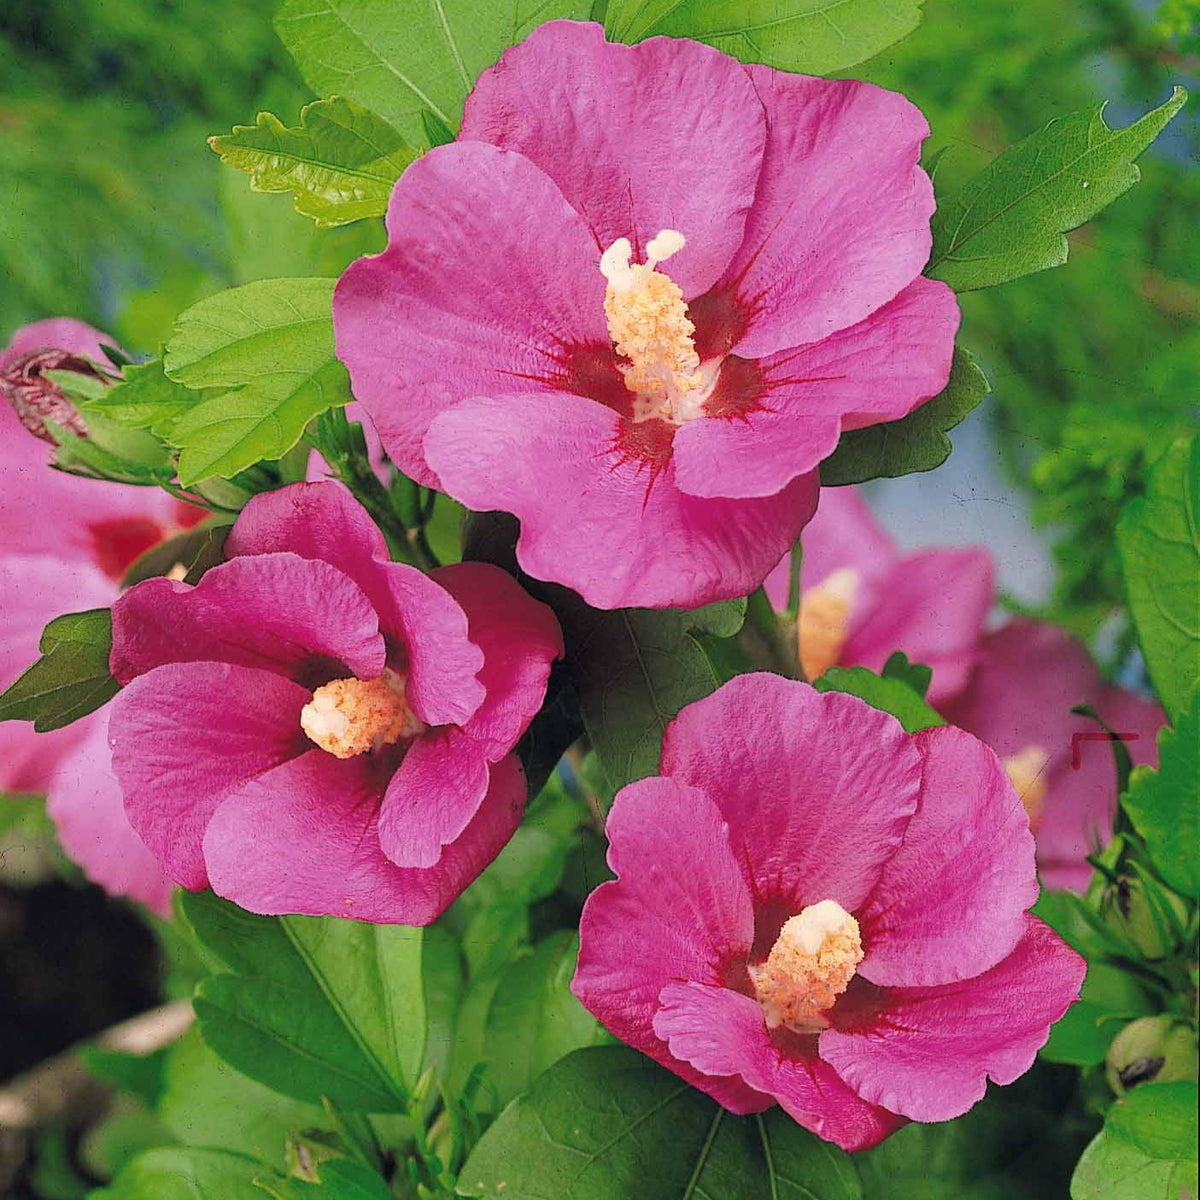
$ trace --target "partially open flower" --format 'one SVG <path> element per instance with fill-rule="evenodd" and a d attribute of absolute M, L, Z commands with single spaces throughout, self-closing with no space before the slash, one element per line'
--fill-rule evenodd
<path fill-rule="evenodd" d="M 80 433 L 84 423 L 57 387 L 41 373 L 46 369 L 69 369 L 101 379 L 106 360 L 101 346 L 113 340 L 82 322 L 64 318 L 39 322 L 19 329 L 0 354 L 0 598 L 5 630 L 0 642 L 0 687 L 6 687 L 38 657 L 38 640 L 45 625 L 61 614 L 106 606 L 118 597 L 118 582 L 138 555 L 202 517 L 204 511 L 179 503 L 157 489 L 96 482 L 51 469 L 53 453 L 44 422 L 46 418 Z M 163 914 L 168 911 L 172 886 L 126 819 L 106 740 L 107 710 L 100 710 L 58 731 L 38 735 L 27 722 L 0 722 L 0 791 L 47 793 L 47 808 L 64 849 L 94 881 L 113 893 L 131 895 Z"/>
<path fill-rule="evenodd" d="M 1029 1068 L 1054 1023 L 1077 997 L 1086 964 L 1027 910 L 1038 895 L 1027 815 L 995 756 L 973 737 L 946 726 L 907 736 L 895 720 L 852 697 L 767 675 L 747 675 L 683 710 L 666 731 L 660 776 L 631 784 L 618 795 L 608 818 L 609 864 L 619 878 L 596 889 L 585 905 L 574 993 L 611 1031 L 740 1114 L 779 1104 L 802 1125 L 848 1149 L 869 1148 L 908 1120 L 942 1121 L 961 1115 L 983 1096 L 987 1081 L 1009 1084 Z"/>
<path fill-rule="evenodd" d="M 950 289 L 921 275 L 931 245 L 932 186 L 917 162 L 928 124 L 904 97 L 858 81 L 818 79 L 749 66 L 687 39 L 652 38 L 635 46 L 606 43 L 600 25 L 558 21 L 544 24 L 482 75 L 467 102 L 458 142 L 435 148 L 410 165 L 391 195 L 388 250 L 352 265 L 338 285 L 334 305 L 338 352 L 390 455 L 406 473 L 478 510 L 508 510 L 522 521 L 517 556 L 529 574 L 572 586 L 594 607 L 695 605 L 752 591 L 793 541 L 815 506 L 818 463 L 834 449 L 842 431 L 902 417 L 945 386 L 959 311 Z"/>
<path fill-rule="evenodd" d="M 563 651 L 553 612 L 529 597 L 509 575 L 492 566 L 465 562 L 429 574 L 389 560 L 383 536 L 340 483 L 297 484 L 257 496 L 244 509 L 225 544 L 231 560 L 208 571 L 196 587 L 165 579 L 146 580 L 114 605 L 112 671 L 122 684 L 110 726 L 114 763 L 130 819 L 169 875 L 186 888 L 211 888 L 253 912 L 339 915 L 369 921 L 427 924 L 436 918 L 504 846 L 520 820 L 526 797 L 525 778 L 513 748 L 542 703 L 552 660 Z"/>

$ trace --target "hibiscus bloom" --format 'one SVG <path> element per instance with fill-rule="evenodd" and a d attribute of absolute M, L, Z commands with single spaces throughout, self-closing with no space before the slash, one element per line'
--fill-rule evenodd
<path fill-rule="evenodd" d="M 426 924 L 434 920 L 498 853 L 518 825 L 526 799 L 525 778 L 513 748 L 542 703 L 551 662 L 563 649 L 555 616 L 499 568 L 469 562 L 428 574 L 389 560 L 383 536 L 340 483 L 295 484 L 250 500 L 225 543 L 229 561 L 208 571 L 196 587 L 165 579 L 148 580 L 129 590 L 113 608 L 112 671 L 121 684 L 110 726 L 113 761 L 131 821 L 170 877 L 191 890 L 207 886 L 250 911 L 344 916 L 367 921 Z"/>
<path fill-rule="evenodd" d="M 1155 702 L 1104 682 L 1086 649 L 1070 635 L 1050 624 L 1019 619 L 1010 621 L 981 640 L 978 663 L 964 692 L 942 708 L 946 719 L 981 738 L 999 754 L 1029 814 L 1037 843 L 1038 870 L 1047 886 L 1085 892 L 1093 872 L 1085 857 L 1110 841 L 1118 801 L 1112 749 L 1094 720 L 1070 713 L 1074 705 L 1089 703 L 1115 733 L 1122 735 L 1134 764 L 1157 766 L 1157 733 L 1167 718 Z"/>
<path fill-rule="evenodd" d="M 550 21 L 483 73 L 468 100 L 458 141 L 419 157 L 396 184 L 388 211 L 389 248 L 351 266 L 338 285 L 333 306 L 338 350 L 391 458 L 410 476 L 478 510 L 503 509 L 521 519 L 518 559 L 529 575 L 569 585 L 595 607 L 696 605 L 753 591 L 793 541 L 816 505 L 818 465 L 847 430 L 902 417 L 945 386 L 960 312 L 949 288 L 921 276 L 931 245 L 932 186 L 917 162 L 929 126 L 901 95 L 856 81 L 815 79 L 746 65 L 697 42 L 656 37 L 634 46 L 608 44 L 599 25 Z"/>
<path fill-rule="evenodd" d="M 740 1114 L 780 1105 L 801 1125 L 850 1151 L 875 1145 L 907 1120 L 944 1121 L 963 1114 L 984 1095 L 987 1080 L 1006 1085 L 1030 1068 L 1052 1025 L 1078 996 L 1086 964 L 1027 910 L 1037 897 L 1033 845 L 1024 809 L 994 755 L 974 737 L 947 726 L 907 736 L 895 720 L 852 697 L 769 675 L 741 676 L 681 712 L 665 733 L 661 776 L 632 783 L 617 796 L 607 823 L 610 866 L 618 877 L 592 893 L 583 912 L 575 995 L 610 1031 Z"/>
<path fill-rule="evenodd" d="M 801 600 L 798 629 L 800 659 L 806 678 L 815 679 L 832 666 L 863 666 L 879 672 L 892 652 L 899 650 L 934 669 L 928 697 L 935 706 L 961 691 L 975 660 L 977 644 L 994 598 L 994 569 L 990 554 L 983 548 L 935 548 L 902 555 L 854 488 L 823 489 L 817 514 L 802 533 Z M 777 608 L 784 608 L 788 600 L 789 558 L 785 558 L 765 581 L 768 595 Z"/>
<path fill-rule="evenodd" d="M 119 595 L 119 580 L 138 555 L 202 517 L 202 510 L 181 504 L 155 489 L 100 483 L 49 469 L 54 453 L 45 418 L 84 434 L 87 428 L 74 408 L 42 373 L 47 370 L 72 370 L 107 379 L 102 345 L 113 340 L 82 322 L 54 318 L 21 328 L 0 355 L 0 603 L 4 612 L 4 631 L 0 641 L 0 687 L 8 687 L 38 656 L 38 640 L 45 625 L 61 614 L 109 606 Z M 107 711 L 100 710 L 59 731 L 36 735 L 31 724 L 12 721 L 0 724 L 0 791 L 47 794 L 47 806 L 63 847 L 91 879 L 113 893 L 130 895 L 166 915 L 172 886 L 127 821 L 106 740 Z"/>

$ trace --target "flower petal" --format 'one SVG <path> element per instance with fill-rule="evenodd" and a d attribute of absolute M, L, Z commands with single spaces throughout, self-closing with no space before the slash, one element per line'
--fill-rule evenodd
<path fill-rule="evenodd" d="M 773 1041 L 765 1025 L 762 1009 L 753 998 L 724 988 L 692 983 L 673 983 L 662 989 L 661 1006 L 654 1020 L 655 1033 L 668 1043 L 671 1053 L 707 1076 L 736 1073 L 751 1087 L 773 1098 L 802 1126 L 849 1151 L 866 1149 L 882 1140 L 904 1123 L 904 1119 L 864 1101 L 843 1083 L 837 1074 L 816 1056 L 804 1057 L 784 1052 Z"/>
<path fill-rule="evenodd" d="M 489 564 L 467 562 L 436 569 L 429 576 L 451 594 L 468 616 L 470 639 L 483 650 L 484 664 L 478 676 L 486 691 L 485 701 L 462 727 L 465 733 L 481 745 L 489 762 L 498 759 L 514 747 L 543 703 L 552 661 L 564 654 L 562 634 L 552 609 L 532 598 L 507 572 Z"/>
<path fill-rule="evenodd" d="M 481 806 L 489 786 L 489 769 L 481 745 L 454 726 L 431 730 L 413 742 L 387 788 L 380 810 L 378 840 L 386 856 L 399 867 L 429 868 L 436 864 L 447 846 L 456 840 Z"/>
<path fill-rule="evenodd" d="M 316 749 L 246 784 L 221 805 L 212 819 L 203 844 L 214 890 L 250 911 L 267 914 L 292 913 L 341 916 L 371 922 L 427 925 L 437 918 L 500 851 L 517 828 L 524 808 L 525 779 L 514 755 L 493 764 L 487 797 L 462 835 L 430 869 L 401 869 L 385 858 L 378 841 L 379 782 L 363 758 L 343 761 Z"/>
<path fill-rule="evenodd" d="M 377 677 L 384 669 L 386 652 L 376 613 L 363 591 L 346 575 L 328 564 L 287 553 L 235 558 L 208 571 L 195 587 L 160 577 L 132 587 L 113 607 L 113 646 L 109 665 L 122 685 L 165 663 L 224 662 L 274 671 L 294 678 L 309 673 L 315 664 L 366 679 Z"/>
<path fill-rule="evenodd" d="M 704 793 L 659 777 L 631 783 L 618 794 L 605 827 L 609 842 L 608 863 L 619 877 L 596 888 L 585 904 L 580 927 L 580 953 L 571 991 L 614 1035 L 703 1088 L 735 1112 L 759 1111 L 768 1104 L 735 1079 L 709 1080 L 672 1056 L 652 1027 L 663 987 L 680 978 L 718 984 L 726 963 L 748 955 L 754 936 L 754 919 L 748 882 L 731 848 L 720 812 Z"/>
<path fill-rule="evenodd" d="M 107 731 L 109 713 L 105 711 L 93 714 L 75 723 L 82 740 L 58 762 L 48 783 L 46 808 L 56 827 L 60 843 L 67 854 L 82 867 L 87 877 L 111 894 L 132 896 L 163 918 L 170 917 L 173 882 L 162 873 L 154 856 L 131 826 L 125 812 L 121 790 L 114 775 Z"/>
<path fill-rule="evenodd" d="M 962 1115 L 984 1096 L 987 1078 L 1000 1085 L 1011 1083 L 1031 1067 L 1052 1026 L 1078 997 L 1086 969 L 1085 961 L 1044 924 L 1027 916 L 1025 932 L 1013 952 L 990 970 L 974 978 L 937 987 L 887 990 L 879 1014 L 853 1029 L 834 1028 L 819 1034 L 819 1053 L 863 1099 L 919 1121 L 944 1121 Z"/>
<path fill-rule="evenodd" d="M 838 693 L 819 694 L 808 685 L 768 674 L 746 674 L 729 681 L 713 694 L 684 708 L 666 729 L 661 771 L 679 782 L 706 791 L 730 826 L 730 841 L 749 865 L 758 897 L 778 902 L 792 913 L 826 898 L 854 912 L 866 899 L 901 840 L 918 801 L 922 759 L 913 742 L 896 720 L 852 696 Z"/>
<path fill-rule="evenodd" d="M 816 503 L 816 476 L 799 478 L 774 497 L 740 501 L 699 499 L 684 495 L 677 487 L 668 448 L 662 458 L 638 458 L 627 439 L 642 436 L 645 426 L 626 426 L 614 411 L 580 397 L 527 395 L 472 399 L 437 417 L 426 439 L 426 453 L 449 493 L 477 512 L 498 509 L 514 513 L 523 523 L 516 553 L 522 568 L 534 577 L 566 584 L 597 608 L 695 606 L 752 592 L 791 544 Z"/>
<path fill-rule="evenodd" d="M 370 599 L 386 640 L 404 650 L 407 700 L 418 718 L 428 725 L 463 724 L 477 709 L 484 699 L 484 686 L 476 677 L 485 662 L 482 650 L 469 637 L 467 617 L 449 592 L 414 567 L 390 561 L 384 538 L 365 510 L 342 484 L 328 481 L 293 485 L 254 497 L 241 513 L 225 546 L 230 555 L 264 555 L 283 550 L 333 565 L 350 577 Z"/>
<path fill-rule="evenodd" d="M 927 698 L 937 708 L 963 689 L 976 659 L 985 620 L 994 603 L 994 564 L 990 553 L 982 548 L 928 550 L 899 559 L 879 588 L 877 602 L 854 626 L 841 658 L 844 665 L 861 665 L 880 672 L 891 653 L 900 649 L 913 661 L 929 665 L 934 671 Z"/>
<path fill-rule="evenodd" d="M 116 348 L 116 339 L 75 318 L 59 317 L 46 319 L 23 326 L 16 331 L 6 347 L 0 351 L 0 371 L 16 360 L 39 351 L 56 349 L 88 358 L 102 366 L 109 365 L 109 360 L 103 349 L 104 344 Z"/>
<path fill-rule="evenodd" d="M 920 800 L 900 848 L 891 856 L 865 907 L 858 912 L 866 953 L 858 972 L 878 985 L 928 986 L 968 979 L 990 968 L 1011 952 L 1026 929 L 1025 912 L 1037 899 L 1033 839 L 1027 817 L 1013 786 L 992 752 L 972 736 L 951 727 L 934 727 L 915 736 L 924 761 Z"/>
<path fill-rule="evenodd" d="M 640 262 L 645 243 L 666 227 L 682 232 L 689 241 L 666 268 L 689 298 L 703 292 L 719 278 L 742 240 L 748 210 L 754 201 L 766 136 L 765 113 L 746 72 L 735 60 L 693 40 L 654 38 L 634 46 L 606 42 L 601 25 L 557 20 L 543 25 L 482 74 L 466 103 L 460 140 L 481 140 L 525 155 L 553 179 L 569 202 L 589 222 L 601 251 L 623 236 L 630 239 Z"/>
<path fill-rule="evenodd" d="M 300 710 L 310 697 L 307 689 L 275 673 L 227 663 L 170 663 L 138 676 L 113 699 L 109 730 L 113 769 L 122 789 L 129 821 L 171 879 L 190 889 L 203 888 L 209 882 L 200 843 L 212 814 L 225 797 L 244 782 L 303 752 L 310 744 L 300 726 Z"/>
<path fill-rule="evenodd" d="M 748 70 L 767 112 L 769 132 L 759 187 L 741 248 L 716 289 L 733 291 L 746 326 L 733 348 L 743 357 L 756 358 L 815 341 L 857 324 L 919 277 L 932 247 L 929 221 L 935 207 L 931 181 L 917 163 L 929 128 L 922 114 L 902 95 L 853 80 L 823 80 L 749 65 Z"/>
<path fill-rule="evenodd" d="M 713 415 L 686 423 L 676 437 L 677 480 L 681 489 L 697 496 L 758 496 L 774 494 L 795 477 L 814 468 L 835 449 L 841 432 L 903 417 L 945 388 L 960 314 L 953 292 L 942 283 L 919 278 L 887 303 L 857 323 L 818 341 L 750 362 L 735 358 L 727 359 L 705 411 Z"/>
<path fill-rule="evenodd" d="M 383 254 L 354 263 L 338 282 L 333 305 L 338 354 L 349 369 L 354 393 L 373 421 L 389 455 L 408 476 L 434 487 L 438 477 L 425 461 L 421 443 L 433 417 L 464 398 L 479 394 L 558 392 L 570 376 L 572 355 L 591 345 L 609 352 L 610 340 L 603 308 L 605 281 L 599 270 L 600 249 L 582 217 L 571 207 L 551 179 L 525 157 L 479 142 L 463 142 L 433 149 L 411 164 L 395 187 L 388 212 L 389 245 Z"/>

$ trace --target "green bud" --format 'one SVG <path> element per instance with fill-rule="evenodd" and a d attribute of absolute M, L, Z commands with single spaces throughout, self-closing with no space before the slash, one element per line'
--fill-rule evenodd
<path fill-rule="evenodd" d="M 328 1160 L 348 1157 L 348 1152 L 339 1135 L 323 1131 L 311 1130 L 302 1132 L 294 1132 L 288 1137 L 285 1150 L 286 1167 L 288 1176 L 312 1183 L 320 1183 L 319 1164 Z"/>
<path fill-rule="evenodd" d="M 1113 1040 L 1106 1059 L 1106 1073 L 1109 1084 L 1118 1096 L 1139 1084 L 1151 1082 L 1159 1083 L 1198 1080 L 1197 1038 L 1188 1025 L 1170 1016 L 1147 1016 L 1133 1021 L 1124 1027 Z"/>
<path fill-rule="evenodd" d="M 1101 912 L 1108 926 L 1128 940 L 1149 961 L 1167 958 L 1179 948 L 1178 931 L 1187 921 L 1187 907 L 1182 899 L 1161 886 L 1155 885 L 1153 897 L 1148 894 L 1146 884 L 1140 879 L 1123 876 L 1106 889 L 1101 904 Z"/>

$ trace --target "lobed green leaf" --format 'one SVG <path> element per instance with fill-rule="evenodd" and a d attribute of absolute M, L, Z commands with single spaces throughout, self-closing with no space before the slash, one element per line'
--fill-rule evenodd
<path fill-rule="evenodd" d="M 872 706 L 897 718 L 907 733 L 913 733 L 925 728 L 944 725 L 945 722 L 906 680 L 895 676 L 880 676 L 862 667 L 844 668 L 834 666 L 812 684 L 818 692 L 837 691 L 857 696 Z"/>

